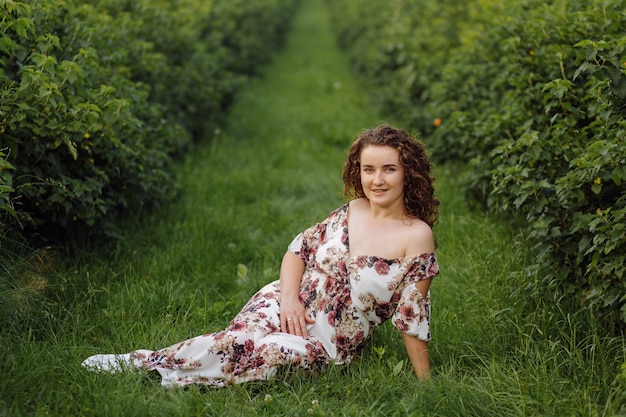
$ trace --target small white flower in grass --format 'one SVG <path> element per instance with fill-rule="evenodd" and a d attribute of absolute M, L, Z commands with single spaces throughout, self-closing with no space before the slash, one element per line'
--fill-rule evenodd
<path fill-rule="evenodd" d="M 266 394 L 264 400 L 265 403 L 270 403 L 272 400 L 272 396 L 270 394 Z"/>

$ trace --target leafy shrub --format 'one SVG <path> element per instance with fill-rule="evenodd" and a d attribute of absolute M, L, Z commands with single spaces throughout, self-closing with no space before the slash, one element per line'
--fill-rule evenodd
<path fill-rule="evenodd" d="M 194 139 L 205 137 L 220 124 L 236 91 L 279 46 L 282 33 L 296 4 L 295 0 L 248 2 L 185 0 L 181 2 L 172 0 L 147 1 L 101 0 L 88 3 L 73 1 L 8 1 L 0 3 L 0 149 L 4 149 L 0 215 L 3 225 L 22 226 L 50 236 L 64 230 L 103 228 L 110 231 L 119 210 L 168 202 L 176 191 L 176 183 L 169 168 L 174 155 L 187 149 Z"/>
<path fill-rule="evenodd" d="M 374 101 L 387 111 L 399 117 L 409 125 L 416 126 L 425 134 L 433 129 L 433 122 L 439 115 L 426 113 L 424 107 L 432 98 L 429 86 L 440 77 L 449 52 L 459 44 L 459 33 L 466 24 L 465 17 L 470 9 L 467 2 L 456 0 L 428 1 L 412 0 L 393 2 L 355 0 L 351 1 L 328 1 L 340 46 L 346 51 L 354 68 L 364 75 Z"/>
<path fill-rule="evenodd" d="M 351 39 L 346 34 L 374 31 L 365 35 L 377 59 L 370 59 L 362 43 L 341 42 L 366 78 L 384 98 L 388 110 L 412 127 L 423 131 L 436 160 L 468 163 L 467 192 L 490 208 L 524 220 L 537 250 L 540 269 L 544 278 L 541 290 L 558 288 L 607 313 L 618 314 L 621 308 L 621 320 L 626 321 L 626 293 L 624 271 L 626 256 L 624 167 L 626 155 L 624 132 L 626 84 L 623 28 L 625 24 L 624 1 L 574 1 L 556 0 L 549 3 L 529 0 L 503 6 L 500 1 L 478 0 L 461 6 L 452 1 L 409 0 L 401 2 L 377 2 L 361 8 L 352 1 L 333 2 L 339 39 Z M 402 45 L 402 54 L 383 57 L 394 46 Z"/>
<path fill-rule="evenodd" d="M 12 172 L 14 168 L 6 159 L 6 154 L 0 150 L 0 238 L 4 237 L 5 230 L 7 221 L 3 219 L 15 219 L 16 213 L 9 195 L 15 190 L 12 187 Z"/>
<path fill-rule="evenodd" d="M 530 237 L 535 241 L 540 257 L 538 266 L 550 272 L 545 276 L 546 286 L 555 283 L 568 291 L 580 294 L 587 302 L 608 313 L 618 313 L 621 308 L 621 319 L 626 322 L 626 287 L 625 283 L 626 247 L 626 188 L 623 184 L 626 180 L 626 75 L 619 67 L 619 56 L 623 56 L 626 37 L 610 42 L 581 41 L 576 48 L 581 48 L 574 60 L 579 66 L 570 80 L 558 78 L 544 85 L 543 89 L 546 129 L 530 130 L 515 141 L 508 141 L 495 148 L 490 154 L 492 170 L 490 204 L 504 210 L 522 213 L 531 226 Z"/>
<path fill-rule="evenodd" d="M 140 204 L 151 200 L 154 192 L 156 199 L 167 197 L 171 191 L 171 182 L 164 167 L 167 161 L 164 144 L 167 140 L 159 128 L 145 129 L 151 110 L 148 100 L 148 87 L 117 74 L 115 67 L 103 65 L 96 48 L 88 44 L 89 30 L 81 24 L 81 13 L 96 13 L 87 5 L 75 9 L 53 6 L 53 2 L 36 2 L 31 5 L 4 3 L 4 23 L 3 29 L 4 75 L 0 89 L 0 112 L 2 116 L 3 146 L 10 148 L 9 157 L 16 169 L 13 180 L 15 192 L 14 204 L 27 224 L 38 228 L 45 225 L 59 225 L 68 229 L 75 222 L 90 225 L 116 208 L 133 203 Z M 105 18 L 99 22 L 106 28 Z"/>

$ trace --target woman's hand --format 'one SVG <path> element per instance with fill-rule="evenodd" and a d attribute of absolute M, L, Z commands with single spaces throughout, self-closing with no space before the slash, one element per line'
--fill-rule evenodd
<path fill-rule="evenodd" d="M 308 336 L 307 324 L 311 324 L 315 322 L 313 318 L 308 314 L 299 299 L 300 287 L 302 276 L 304 272 L 304 263 L 298 256 L 290 252 L 286 252 L 281 265 L 280 280 L 280 311 L 281 331 L 307 338 Z"/>
<path fill-rule="evenodd" d="M 281 331 L 306 338 L 308 337 L 307 324 L 313 324 L 315 321 L 306 311 L 300 300 L 286 300 L 281 297 L 280 313 L 281 327 Z"/>

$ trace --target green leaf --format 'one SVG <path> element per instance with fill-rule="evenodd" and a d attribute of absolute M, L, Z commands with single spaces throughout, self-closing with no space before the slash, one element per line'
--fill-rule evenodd
<path fill-rule="evenodd" d="M 590 68 L 594 68 L 596 66 L 588 62 L 583 62 L 575 72 L 573 78 L 573 80 L 576 80 L 580 74 L 580 73 L 585 72 L 587 72 Z"/>
<path fill-rule="evenodd" d="M 394 376 L 398 376 L 402 371 L 405 363 L 404 360 L 400 360 L 394 367 L 392 372 Z"/>
<path fill-rule="evenodd" d="M 27 32 L 29 31 L 34 34 L 34 21 L 29 18 L 21 17 L 16 20 L 15 24 L 15 28 L 16 32 L 20 37 L 27 38 Z"/>
<path fill-rule="evenodd" d="M 597 195 L 602 191 L 602 184 L 596 184 L 594 183 L 591 187 L 592 192 Z"/>
<path fill-rule="evenodd" d="M 626 175 L 626 166 L 621 166 L 623 167 L 617 167 L 614 169 L 611 177 L 613 181 L 617 186 L 621 185 L 622 181 Z"/>
<path fill-rule="evenodd" d="M 66 140 L 64 141 L 74 160 L 76 160 L 78 156 L 77 150 L 77 146 L 76 145 L 73 141 L 69 140 Z"/>

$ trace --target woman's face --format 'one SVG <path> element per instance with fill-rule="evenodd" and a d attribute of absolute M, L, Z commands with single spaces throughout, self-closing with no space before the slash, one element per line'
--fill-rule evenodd
<path fill-rule="evenodd" d="M 400 155 L 398 150 L 389 146 L 367 145 L 362 150 L 360 156 L 360 178 L 365 196 L 373 203 L 381 206 L 388 207 L 395 205 L 404 205 L 404 168 L 400 161 Z"/>

